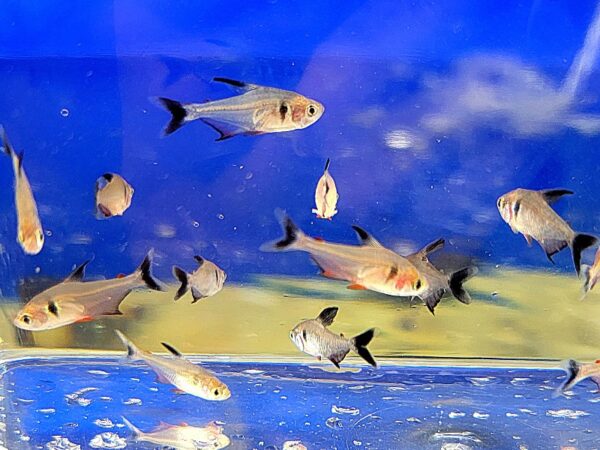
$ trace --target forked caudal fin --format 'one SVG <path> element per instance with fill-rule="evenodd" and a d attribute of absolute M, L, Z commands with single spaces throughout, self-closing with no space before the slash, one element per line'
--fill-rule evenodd
<path fill-rule="evenodd" d="M 580 366 L 576 361 L 571 359 L 561 362 L 561 367 L 565 370 L 567 375 L 565 380 L 561 386 L 555 391 L 554 397 L 558 396 L 562 394 L 574 386 L 578 382 L 577 378 L 579 374 Z"/>
<path fill-rule="evenodd" d="M 281 225 L 284 231 L 284 236 L 279 240 L 273 243 L 268 243 L 261 246 L 261 250 L 266 251 L 283 251 L 296 249 L 298 241 L 304 236 L 304 234 L 287 215 L 283 214 L 281 218 Z"/>
<path fill-rule="evenodd" d="M 180 102 L 170 99 L 162 97 L 159 97 L 158 100 L 161 104 L 166 109 L 171 113 L 172 117 L 170 121 L 167 125 L 164 130 L 164 135 L 169 135 L 176 131 L 180 128 L 185 124 L 185 120 L 187 116 L 187 112 L 184 106 Z"/>
<path fill-rule="evenodd" d="M 370 352 L 367 348 L 367 346 L 372 340 L 375 334 L 375 330 L 376 329 L 372 328 L 353 338 L 351 341 L 357 354 L 373 367 L 377 367 L 377 364 Z"/>
<path fill-rule="evenodd" d="M 115 330 L 115 332 L 126 348 L 127 350 L 127 358 L 133 360 L 140 359 L 140 350 L 119 330 Z"/>
<path fill-rule="evenodd" d="M 186 294 L 189 288 L 189 284 L 188 275 L 184 270 L 176 266 L 173 266 L 172 271 L 173 274 L 181 284 L 181 285 L 175 295 L 174 300 L 176 301 Z"/>
<path fill-rule="evenodd" d="M 581 253 L 587 248 L 597 243 L 598 239 L 594 236 L 581 233 L 575 234 L 571 247 L 573 256 L 573 260 L 577 275 L 579 276 L 581 267 Z"/>
<path fill-rule="evenodd" d="M 478 271 L 477 267 L 468 267 L 460 270 L 454 273 L 450 277 L 449 282 L 449 286 L 453 296 L 462 303 L 467 304 L 471 303 L 471 298 L 468 292 L 464 289 L 463 284 L 470 278 L 475 275 Z"/>
<path fill-rule="evenodd" d="M 149 289 L 160 291 L 164 291 L 164 289 L 158 281 L 153 277 L 151 269 L 154 253 L 151 249 L 147 254 L 137 270 L 145 284 Z"/>

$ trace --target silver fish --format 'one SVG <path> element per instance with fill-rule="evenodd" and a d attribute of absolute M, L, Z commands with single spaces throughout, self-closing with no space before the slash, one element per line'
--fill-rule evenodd
<path fill-rule="evenodd" d="M 177 300 L 187 293 L 190 288 L 193 298 L 192 304 L 201 299 L 215 295 L 222 289 L 227 277 L 226 273 L 215 264 L 199 256 L 194 257 L 199 264 L 199 267 L 193 273 L 189 274 L 177 266 L 173 266 L 173 275 L 182 283 L 173 300 Z"/>
<path fill-rule="evenodd" d="M 447 292 L 451 292 L 456 299 L 465 304 L 469 304 L 472 300 L 469 294 L 463 287 L 463 283 L 476 274 L 479 270 L 475 267 L 467 267 L 459 270 L 453 273 L 449 276 L 437 269 L 429 260 L 428 255 L 433 252 L 442 248 L 445 244 L 444 239 L 438 239 L 417 252 L 406 257 L 419 271 L 423 277 L 427 279 L 428 289 L 419 295 L 431 313 L 434 314 L 434 310 L 442 298 Z"/>
<path fill-rule="evenodd" d="M 321 177 L 318 182 L 315 193 L 315 198 L 316 208 L 312 208 L 312 212 L 316 214 L 318 218 L 331 220 L 334 215 L 338 212 L 336 208 L 339 197 L 334 179 L 329 172 L 330 159 L 327 159 L 323 175 Z"/>
<path fill-rule="evenodd" d="M 566 371 L 567 377 L 563 383 L 554 394 L 558 396 L 573 388 L 577 384 L 585 379 L 590 378 L 598 387 L 599 392 L 600 390 L 600 360 L 590 363 L 580 363 L 574 360 L 568 360 L 561 363 L 562 368 Z"/>
<path fill-rule="evenodd" d="M 115 216 L 122 216 L 126 210 L 130 207 L 134 191 L 132 187 L 124 178 L 117 174 L 111 173 L 106 173 L 96 180 L 95 192 L 96 204 L 96 217 L 100 219 L 103 218 L 109 218 Z"/>
<path fill-rule="evenodd" d="M 46 290 L 35 296 L 23 307 L 14 320 L 14 325 L 22 329 L 34 331 L 48 330 L 79 322 L 84 322 L 93 320 L 100 316 L 113 315 L 121 315 L 119 305 L 132 290 L 145 287 L 154 290 L 163 290 L 160 284 L 153 277 L 151 271 L 153 253 L 151 250 L 135 272 L 125 277 L 105 280 L 86 282 L 82 281 L 86 266 L 91 261 L 86 261 L 78 267 L 62 282 Z"/>
<path fill-rule="evenodd" d="M 237 135 L 253 135 L 289 131 L 306 128 L 316 122 L 322 115 L 324 111 L 323 105 L 318 102 L 291 91 L 251 84 L 225 78 L 217 77 L 213 80 L 227 84 L 240 90 L 242 94 L 234 97 L 203 103 L 189 103 L 183 104 L 177 101 L 162 97 L 157 100 L 172 114 L 172 118 L 164 131 L 165 135 L 171 134 L 186 123 L 199 119 L 217 131 L 221 135 L 216 141 L 221 141 Z"/>
<path fill-rule="evenodd" d="M 373 240 L 363 240 L 363 245 L 358 246 L 330 243 L 312 238 L 304 234 L 293 222 L 289 217 L 282 217 L 282 225 L 286 236 L 273 244 L 266 244 L 261 247 L 264 251 L 306 251 L 320 268 L 323 276 L 334 279 L 350 281 L 349 289 L 362 290 L 367 289 L 395 296 L 418 296 L 427 289 L 427 280 L 421 277 L 417 268 L 405 258 L 390 250 Z"/>
<path fill-rule="evenodd" d="M 370 343 L 373 338 L 375 333 L 375 329 L 370 329 L 359 335 L 350 339 L 345 338 L 342 333 L 339 335 L 332 332 L 327 328 L 333 323 L 338 311 L 338 307 L 328 307 L 322 311 L 316 319 L 307 320 L 300 323 L 290 332 L 290 338 L 297 347 L 301 351 L 317 358 L 318 359 L 325 358 L 332 362 L 338 369 L 340 367 L 339 363 L 343 361 L 347 354 L 352 350 L 360 356 L 368 363 L 374 367 L 378 366 L 366 346 Z"/>
<path fill-rule="evenodd" d="M 141 360 L 151 367 L 157 375 L 159 382 L 173 385 L 182 392 L 211 401 L 224 401 L 231 397 L 230 389 L 211 372 L 185 359 L 175 348 L 164 342 L 162 344 L 174 357 L 159 356 L 137 348 L 120 330 L 114 330 L 127 349 L 127 357 L 132 360 Z"/>
<path fill-rule="evenodd" d="M 596 252 L 594 261 L 592 266 L 582 265 L 583 285 L 583 296 L 585 296 L 588 292 L 594 288 L 600 278 L 600 247 Z"/>
<path fill-rule="evenodd" d="M 564 195 L 574 194 L 573 192 L 565 189 L 552 189 L 537 191 L 519 188 L 501 196 L 497 201 L 497 207 L 503 219 L 511 228 L 513 232 L 523 234 L 528 244 L 531 245 L 532 240 L 536 240 L 544 250 L 549 261 L 554 263 L 552 256 L 568 246 L 572 250 L 574 266 L 579 276 L 580 270 L 581 252 L 597 242 L 597 238 L 591 235 L 574 232 L 571 227 L 549 206 Z"/>
<path fill-rule="evenodd" d="M 0 126 L 0 131 L 3 143 L 4 152 L 11 157 L 13 167 L 15 183 L 15 204 L 17 216 L 17 241 L 21 246 L 25 253 L 31 255 L 36 255 L 42 250 L 44 242 L 44 235 L 38 212 L 36 202 L 30 184 L 23 167 L 23 152 L 17 154 L 10 143 L 3 127 Z"/>

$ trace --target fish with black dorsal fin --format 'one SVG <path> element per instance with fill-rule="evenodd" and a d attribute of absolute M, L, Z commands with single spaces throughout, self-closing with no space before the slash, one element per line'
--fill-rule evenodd
<path fill-rule="evenodd" d="M 159 382 L 172 385 L 182 392 L 211 401 L 224 401 L 231 397 L 230 389 L 211 372 L 198 365 L 194 364 L 186 359 L 173 347 L 166 343 L 160 343 L 174 356 L 170 357 L 156 355 L 138 348 L 119 330 L 114 330 L 126 347 L 128 360 L 141 360 L 151 367 L 156 374 Z"/>
<path fill-rule="evenodd" d="M 417 268 L 404 257 L 386 248 L 372 238 L 363 241 L 363 245 L 358 246 L 332 243 L 309 237 L 300 230 L 288 216 L 282 216 L 282 225 L 285 235 L 278 242 L 265 244 L 260 248 L 264 251 L 303 251 L 309 253 L 312 259 L 319 267 L 322 275 L 328 278 L 349 281 L 348 289 L 357 290 L 362 290 L 366 289 L 394 296 L 417 296 L 427 289 L 427 280 L 421 276 Z"/>
<path fill-rule="evenodd" d="M 312 212 L 316 214 L 318 218 L 331 220 L 334 215 L 338 212 L 336 208 L 339 197 L 334 179 L 329 172 L 330 159 L 327 159 L 323 175 L 322 175 L 317 184 L 315 192 L 315 198 L 316 208 L 312 208 Z"/>
<path fill-rule="evenodd" d="M 96 210 L 96 218 L 101 219 L 117 216 L 122 216 L 131 205 L 134 189 L 124 178 L 117 174 L 113 173 L 104 173 L 96 182 L 95 190 Z"/>
<path fill-rule="evenodd" d="M 289 131 L 306 128 L 316 122 L 322 115 L 324 111 L 323 105 L 316 101 L 305 97 L 297 93 L 276 88 L 257 85 L 220 77 L 215 77 L 214 81 L 227 84 L 241 91 L 240 95 L 224 99 L 202 103 L 182 103 L 178 101 L 162 97 L 157 100 L 173 115 L 164 132 L 165 136 L 171 134 L 187 123 L 196 120 L 201 120 L 220 134 L 218 141 L 222 141 L 238 135 L 254 135 Z"/>
<path fill-rule="evenodd" d="M 537 191 L 519 188 L 501 196 L 497 201 L 497 207 L 503 219 L 511 228 L 513 232 L 523 234 L 528 244 L 531 245 L 532 240 L 537 241 L 543 249 L 549 261 L 554 263 L 552 256 L 567 247 L 571 248 L 575 269 L 579 276 L 580 270 L 581 254 L 583 250 L 595 244 L 598 240 L 595 236 L 576 232 L 549 206 L 563 196 L 573 194 L 571 190 L 561 189 L 550 189 Z"/>
<path fill-rule="evenodd" d="M 188 273 L 176 266 L 172 267 L 173 275 L 180 281 L 181 285 L 175 295 L 174 300 L 177 300 L 187 293 L 188 290 L 191 290 L 193 299 L 192 304 L 201 299 L 215 295 L 222 289 L 227 277 L 226 273 L 214 263 L 205 259 L 200 256 L 194 256 L 199 265 L 197 269 L 192 273 Z"/>
<path fill-rule="evenodd" d="M 298 324 L 290 333 L 290 338 L 297 348 L 303 352 L 315 357 L 320 360 L 323 358 L 330 360 L 338 369 L 344 359 L 350 351 L 354 351 L 368 363 L 374 367 L 378 367 L 367 346 L 373 338 L 375 333 L 375 329 L 370 329 L 359 335 L 350 339 L 346 338 L 341 334 L 336 334 L 327 329 L 333 322 L 338 312 L 338 307 L 328 307 L 322 311 L 316 319 L 306 320 Z"/>
<path fill-rule="evenodd" d="M 575 385 L 589 377 L 597 386 L 600 392 L 600 360 L 597 360 L 591 363 L 580 363 L 572 359 L 561 362 L 561 366 L 566 372 L 567 376 L 565 380 L 555 393 L 555 397 L 563 394 L 567 391 L 572 389 Z"/>
<path fill-rule="evenodd" d="M 17 241 L 20 245 L 25 253 L 31 255 L 36 255 L 42 250 L 45 239 L 34 196 L 27 176 L 23 167 L 23 152 L 17 154 L 9 141 L 4 128 L 0 125 L 0 131 L 2 142 L 4 152 L 11 158 L 14 172 L 15 204 L 17 219 Z"/>
<path fill-rule="evenodd" d="M 436 268 L 429 260 L 428 255 L 442 248 L 445 244 L 444 239 L 439 239 L 427 245 L 419 251 L 406 257 L 420 272 L 422 276 L 427 279 L 428 288 L 418 296 L 423 300 L 429 311 L 433 314 L 436 307 L 442 298 L 447 292 L 451 292 L 456 299 L 465 304 L 469 304 L 471 300 L 469 293 L 463 288 L 463 283 L 476 274 L 478 270 L 476 267 L 469 267 L 463 268 L 449 275 L 447 275 Z"/>
<path fill-rule="evenodd" d="M 119 308 L 120 304 L 133 289 L 145 288 L 160 291 L 164 289 L 153 276 L 151 270 L 153 251 L 150 250 L 136 271 L 126 277 L 86 282 L 82 281 L 89 260 L 79 266 L 62 282 L 49 288 L 35 296 L 21 309 L 14 320 L 14 325 L 24 330 L 39 331 L 52 329 L 79 322 L 85 322 L 93 320 L 101 316 L 118 315 L 122 314 Z"/>
<path fill-rule="evenodd" d="M 123 422 L 130 430 L 133 433 L 135 442 L 147 442 L 180 450 L 216 450 L 225 448 L 230 445 L 230 438 L 223 433 L 223 428 L 212 421 L 204 427 L 192 426 L 188 424 L 184 423 L 177 425 L 162 423 L 151 432 L 143 432 L 124 417 L 122 417 Z"/>

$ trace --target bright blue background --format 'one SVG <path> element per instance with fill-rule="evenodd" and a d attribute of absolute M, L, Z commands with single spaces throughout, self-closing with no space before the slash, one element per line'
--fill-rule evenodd
<path fill-rule="evenodd" d="M 528 249 L 523 238 L 513 234 L 495 210 L 496 197 L 517 187 L 542 188 L 562 186 L 577 192 L 556 207 L 577 231 L 598 231 L 598 135 L 561 124 L 575 115 L 598 113 L 598 75 L 591 73 L 570 105 L 540 131 L 529 132 L 530 125 L 510 122 L 515 113 L 521 121 L 529 121 L 528 102 L 518 103 L 510 115 L 462 114 L 457 99 L 471 85 L 470 70 L 483 70 L 483 80 L 500 86 L 497 72 L 485 73 L 486 66 L 515 70 L 517 82 L 532 73 L 557 90 L 581 46 L 595 10 L 595 2 L 545 1 L 495 2 L 322 1 L 286 2 L 151 1 L 83 2 L 74 7 L 66 2 L 1 2 L 0 7 L 0 118 L 17 150 L 25 150 L 25 168 L 34 187 L 44 228 L 51 233 L 40 256 L 25 256 L 16 243 L 11 164 L 7 158 L 0 158 L 0 286 L 4 294 L 12 293 L 22 278 L 33 276 L 38 266 L 41 276 L 62 277 L 77 263 L 95 255 L 89 274 L 109 276 L 133 270 L 149 247 L 157 249 L 157 275 L 167 278 L 173 263 L 193 268 L 192 254 L 200 253 L 227 269 L 230 281 L 243 281 L 250 273 L 314 275 L 315 269 L 304 254 L 262 254 L 257 247 L 281 234 L 273 210 L 285 208 L 308 233 L 335 241 L 354 242 L 350 224 L 358 223 L 393 248 L 416 247 L 443 235 L 450 242 L 446 251 L 474 256 L 480 263 L 550 267 L 539 247 Z M 194 102 L 231 96 L 229 88 L 209 81 L 216 75 L 294 90 L 325 103 L 326 113 L 313 127 L 295 132 L 214 142 L 215 132 L 201 123 L 191 123 L 167 139 L 159 137 L 169 115 L 149 100 L 158 95 Z M 93 215 L 95 179 L 107 170 L 122 174 L 136 188 L 132 206 L 122 218 L 98 222 Z M 315 185 L 329 156 L 340 194 L 339 213 L 332 222 L 315 221 L 311 211 Z M 417 143 L 408 149 L 390 149 L 385 137 L 397 129 L 407 130 Z M 460 122 L 449 129 L 433 131 L 425 118 L 441 113 Z M 557 259 L 559 270 L 572 270 L 570 256 L 564 251 Z M 175 229 L 175 238 L 160 237 L 165 228 Z"/>

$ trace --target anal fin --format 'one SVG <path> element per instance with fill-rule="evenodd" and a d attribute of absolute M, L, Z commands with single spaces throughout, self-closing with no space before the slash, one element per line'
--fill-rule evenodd
<path fill-rule="evenodd" d="M 347 289 L 352 290 L 366 290 L 368 289 L 364 286 L 360 284 L 355 283 L 347 286 Z"/>

